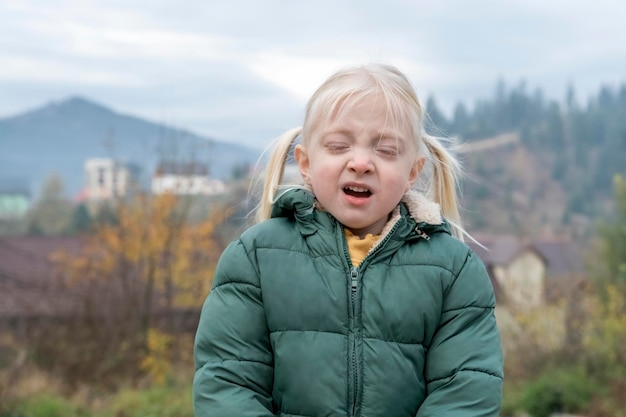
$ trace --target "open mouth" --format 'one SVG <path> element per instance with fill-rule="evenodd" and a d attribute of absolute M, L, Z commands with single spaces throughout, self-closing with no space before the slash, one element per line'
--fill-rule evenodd
<path fill-rule="evenodd" d="M 371 191 L 366 188 L 353 186 L 348 186 L 343 188 L 344 193 L 350 196 L 361 198 L 366 198 L 372 195 Z"/>

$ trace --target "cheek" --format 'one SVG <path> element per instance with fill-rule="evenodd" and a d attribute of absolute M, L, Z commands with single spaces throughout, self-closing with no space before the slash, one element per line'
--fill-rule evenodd
<path fill-rule="evenodd" d="M 395 172 L 397 177 L 407 178 L 411 178 L 413 173 L 416 171 L 414 170 L 415 164 L 415 160 L 410 159 L 406 158 L 402 158 L 401 160 L 397 160 L 393 166 L 389 167 L 389 171 Z"/>
<path fill-rule="evenodd" d="M 310 168 L 312 175 L 320 177 L 328 177 L 333 175 L 331 174 L 337 170 L 336 165 L 331 162 L 329 158 L 319 157 L 312 161 L 311 162 Z"/>

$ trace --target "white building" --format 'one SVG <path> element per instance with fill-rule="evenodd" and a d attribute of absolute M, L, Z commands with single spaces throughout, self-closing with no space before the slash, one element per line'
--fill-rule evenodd
<path fill-rule="evenodd" d="M 208 195 L 217 194 L 225 191 L 225 186 L 223 182 L 219 180 L 211 178 L 208 173 L 208 169 L 205 165 L 193 162 L 189 163 L 172 161 L 163 161 L 158 166 L 152 180 L 151 187 L 153 194 L 161 194 L 169 192 L 180 195 Z"/>
<path fill-rule="evenodd" d="M 85 196 L 86 200 L 104 200 L 127 195 L 132 189 L 138 185 L 139 168 L 133 165 L 124 163 L 108 158 L 93 158 L 87 160 L 85 164 L 86 179 Z"/>

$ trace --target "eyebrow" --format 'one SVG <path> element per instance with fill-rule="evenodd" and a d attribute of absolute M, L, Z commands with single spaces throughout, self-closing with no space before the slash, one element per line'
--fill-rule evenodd
<path fill-rule="evenodd" d="M 397 140 L 405 142 L 407 140 L 399 131 L 395 130 L 385 130 L 383 131 L 376 132 L 376 141 L 389 140 Z M 332 134 L 340 134 L 345 135 L 352 138 L 355 136 L 352 130 L 348 129 L 332 129 L 326 131 L 322 133 L 321 137 L 324 138 Z"/>
<path fill-rule="evenodd" d="M 379 142 L 380 141 L 387 140 L 392 140 L 401 141 L 403 142 L 407 140 L 404 136 L 397 134 L 391 134 L 388 132 L 382 132 L 378 137 Z"/>

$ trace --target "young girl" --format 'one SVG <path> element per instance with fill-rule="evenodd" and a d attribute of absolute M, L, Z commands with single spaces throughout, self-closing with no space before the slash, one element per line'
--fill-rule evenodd
<path fill-rule="evenodd" d="M 261 220 L 226 249 L 217 265 L 212 290 L 203 307 L 195 343 L 194 409 L 196 417 L 325 416 L 405 417 L 498 416 L 502 395 L 503 366 L 499 335 L 494 316 L 495 301 L 492 286 L 481 262 L 462 241 L 463 232 L 456 201 L 456 161 L 436 139 L 424 134 L 422 110 L 411 84 L 397 69 L 384 65 L 371 65 L 343 70 L 329 78 L 308 101 L 303 128 L 287 132 L 277 145 L 269 164 L 260 211 Z M 279 187 L 285 163 L 292 149 L 305 186 Z M 416 191 L 419 179 L 430 179 L 424 193 Z M 292 146 L 301 133 L 301 142 Z"/>

